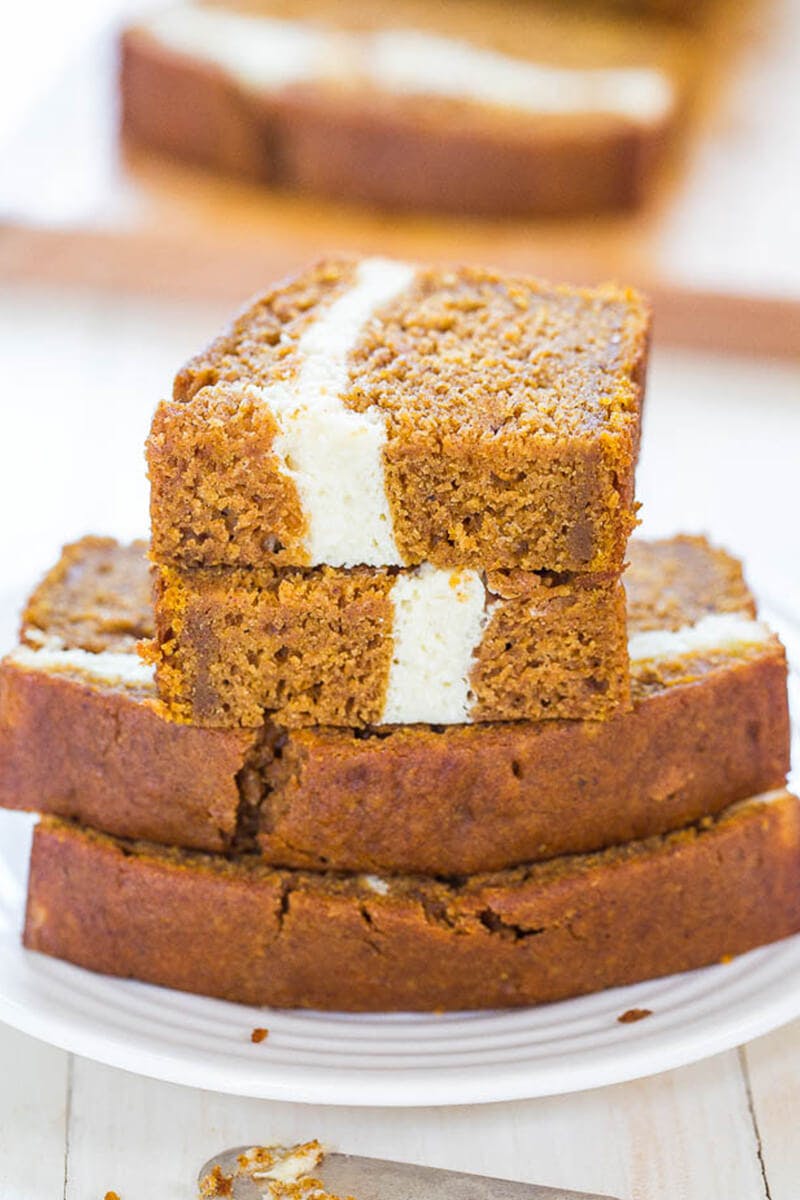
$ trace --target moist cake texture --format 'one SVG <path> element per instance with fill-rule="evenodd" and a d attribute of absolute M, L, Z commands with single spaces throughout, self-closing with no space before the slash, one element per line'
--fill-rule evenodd
<path fill-rule="evenodd" d="M 138 641 L 152 635 L 151 587 L 147 566 L 147 543 L 141 539 L 124 546 L 112 538 L 88 536 L 63 547 L 59 560 L 44 577 L 28 599 L 21 620 L 21 641 L 34 648 L 77 649 L 92 653 L 134 652 Z"/>
<path fill-rule="evenodd" d="M 148 442 L 153 556 L 159 563 L 181 567 L 412 566 L 428 563 L 439 568 L 619 573 L 635 518 L 634 471 L 638 454 L 650 311 L 637 293 L 609 285 L 592 290 L 557 287 L 477 269 L 435 270 L 379 259 L 325 261 L 274 288 L 245 311 L 221 337 L 177 374 L 172 399 L 158 405 Z"/>
<path fill-rule="evenodd" d="M 254 859 L 229 859 L 114 840 L 46 817 L 37 828 L 32 854 L 24 945 L 97 971 L 250 1004 L 355 1011 L 478 1009 L 547 1002 L 713 963 L 800 931 L 800 808 L 795 796 L 779 792 L 738 804 L 715 818 L 666 836 L 612 848 L 597 855 L 564 858 L 452 883 L 402 875 L 391 880 L 272 870 Z"/>
<path fill-rule="evenodd" d="M 499 14 L 492 4 L 465 0 L 433 8 L 417 0 L 365 5 L 342 0 L 334 10 L 314 0 L 274 0 L 258 4 L 182 4 L 157 12 L 125 32 L 122 40 L 121 73 L 123 128 L 131 139 L 182 158 L 265 182 L 387 206 L 487 213 L 593 211 L 636 204 L 674 123 L 687 81 L 688 46 L 671 30 L 646 31 L 636 21 L 597 21 L 520 2 Z"/>
<path fill-rule="evenodd" d="M 65 549 L 62 561 L 39 586 L 27 606 L 22 637 L 33 642 L 0 663 L 0 805 L 62 815 L 114 834 L 213 851 L 256 850 L 271 864 L 300 868 L 452 875 L 497 869 L 666 832 L 720 811 L 734 801 L 782 786 L 788 769 L 789 745 L 785 658 L 780 642 L 755 620 L 753 602 L 736 561 L 697 537 L 657 542 L 632 541 L 626 583 L 631 638 L 660 629 L 672 636 L 631 667 L 633 709 L 602 722 L 558 721 L 370 729 L 287 729 L 269 721 L 259 730 L 209 730 L 171 721 L 157 700 L 152 679 L 144 690 L 111 680 L 102 657 L 127 619 L 128 630 L 149 637 L 153 630 L 143 546 L 124 547 L 91 538 Z M 37 647 L 61 627 L 67 648 L 86 652 L 84 669 L 45 657 Z M 684 648 L 687 631 L 706 630 L 705 647 Z M 68 563 L 72 591 L 59 588 Z M 723 618 L 710 633 L 709 618 Z"/>
<path fill-rule="evenodd" d="M 210 727 L 260 726 L 266 716 L 286 726 L 331 725 L 351 727 L 428 722 L 450 725 L 498 720 L 606 717 L 630 704 L 624 592 L 616 577 L 571 576 L 566 579 L 527 572 L 437 570 L 428 564 L 412 570 L 310 568 L 158 570 L 155 605 L 156 635 L 152 648 L 159 694 L 175 718 Z"/>

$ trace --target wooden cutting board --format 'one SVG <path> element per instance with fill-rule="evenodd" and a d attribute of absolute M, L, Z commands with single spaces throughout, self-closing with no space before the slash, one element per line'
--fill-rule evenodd
<path fill-rule="evenodd" d="M 788 356 L 800 351 L 800 138 L 800 5 L 791 0 L 719 0 L 711 28 L 688 35 L 702 40 L 706 80 L 682 144 L 667 165 L 648 205 L 637 214 L 572 220 L 479 220 L 386 214 L 263 189 L 222 179 L 117 144 L 114 30 L 101 30 L 8 146 L 0 182 L 0 276 L 8 281 L 87 285 L 236 304 L 288 270 L 332 250 L 377 252 L 442 261 L 468 260 L 580 282 L 612 277 L 640 284 L 654 297 L 660 341 Z"/>

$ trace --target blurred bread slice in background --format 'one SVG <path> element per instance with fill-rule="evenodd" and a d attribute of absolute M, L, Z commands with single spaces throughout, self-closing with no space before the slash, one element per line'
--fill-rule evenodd
<path fill-rule="evenodd" d="M 641 203 L 685 104 L 696 67 L 692 39 L 677 27 L 507 0 L 463 0 L 436 7 L 414 0 L 362 5 L 354 1 L 280 0 L 247 4 L 184 4 L 165 9 L 123 32 L 121 62 L 123 129 L 126 138 L 171 157 L 279 187 L 388 208 L 489 215 L 536 213 L 562 215 L 631 209 Z"/>

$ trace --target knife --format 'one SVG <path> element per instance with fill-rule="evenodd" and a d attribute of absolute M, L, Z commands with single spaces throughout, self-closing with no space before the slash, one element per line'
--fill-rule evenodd
<path fill-rule="evenodd" d="M 335 1197 L 352 1197 L 356 1200 L 616 1200 L 608 1196 L 497 1179 L 490 1177 L 391 1161 L 329 1152 L 311 1174 Z M 217 1165 L 224 1176 L 232 1176 L 232 1189 L 224 1193 L 232 1200 L 260 1200 L 269 1191 L 267 1181 L 237 1173 L 238 1158 L 252 1147 L 236 1147 L 215 1156 L 203 1166 L 198 1176 L 198 1183 L 206 1179 Z"/>

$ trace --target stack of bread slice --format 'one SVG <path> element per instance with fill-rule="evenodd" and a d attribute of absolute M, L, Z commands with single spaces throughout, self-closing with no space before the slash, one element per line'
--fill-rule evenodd
<path fill-rule="evenodd" d="M 71 546 L 28 600 L 19 645 L 0 665 L 0 805 L 44 812 L 33 842 L 25 944 L 92 969 L 253 1004 L 357 1010 L 459 1009 L 540 1003 L 712 963 L 800 930 L 800 806 L 785 789 L 789 736 L 784 649 L 757 614 L 738 562 L 698 537 L 630 541 L 650 314 L 639 295 L 619 288 L 569 289 L 473 269 L 442 271 L 377 259 L 330 259 L 271 290 L 177 375 L 172 399 L 158 406 L 148 444 L 152 497 L 150 546 L 89 537 Z"/>

